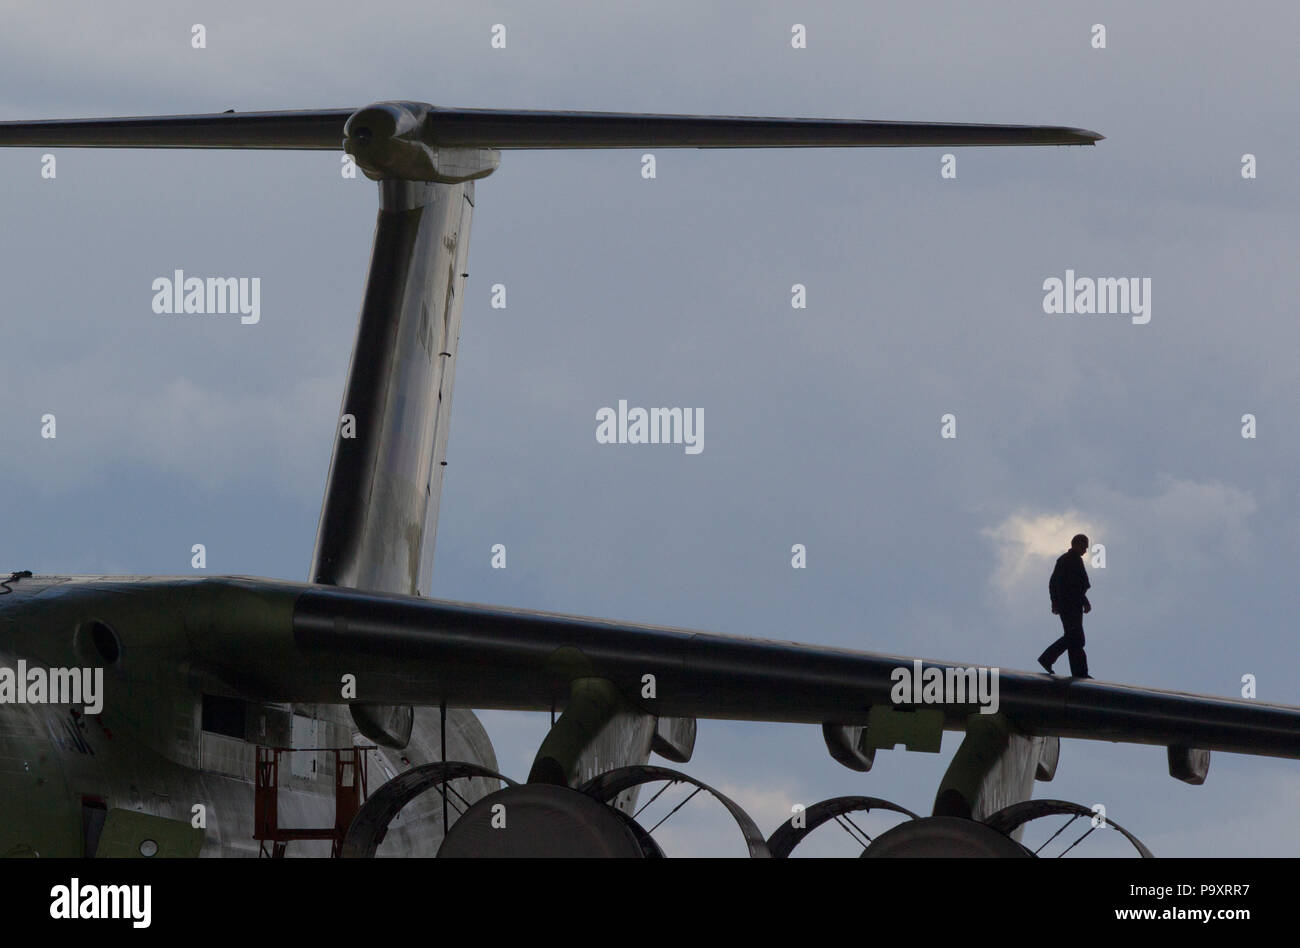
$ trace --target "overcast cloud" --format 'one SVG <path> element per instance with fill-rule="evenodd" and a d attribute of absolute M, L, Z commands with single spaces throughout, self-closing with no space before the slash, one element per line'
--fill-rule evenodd
<path fill-rule="evenodd" d="M 1258 675 L 1260 700 L 1300 705 L 1295 659 L 1297 500 L 1295 264 L 1300 247 L 1298 7 L 1277 3 L 911 3 L 887 9 L 850 3 L 469 4 L 242 3 L 6 4 L 0 36 L 0 116 L 13 119 L 350 106 L 403 97 L 445 105 L 1063 124 L 1107 135 L 1097 148 L 660 151 L 655 181 L 642 180 L 638 152 L 506 153 L 498 171 L 479 185 L 432 595 L 1026 669 L 1060 630 L 1045 591 L 1053 560 L 1080 529 L 1107 546 L 1085 625 L 1092 673 L 1102 679 L 1236 697 L 1243 674 Z M 0 567 L 50 573 L 186 573 L 192 543 L 206 543 L 209 572 L 305 579 L 374 226 L 375 184 L 341 178 L 336 154 L 58 150 L 58 179 L 41 180 L 39 150 L 0 150 L 3 416 L 0 420 Z M 1202 788 L 1169 778 L 1163 749 L 1065 740 L 1057 777 L 1035 795 L 1097 804 L 1161 855 L 1293 855 L 1300 850 L 1300 763 L 1218 754 Z M 690 772 L 734 795 L 769 833 L 794 803 L 868 793 L 925 813 L 961 735 L 946 733 L 941 755 L 883 752 L 865 776 L 833 763 L 816 727 L 703 722 Z M 154 315 L 150 282 L 174 271 L 262 278 L 260 323 Z M 596 444 L 595 411 L 618 402 L 703 408 L 706 449 Z M 1151 278 L 1151 319 L 1043 314 L 1044 279 L 1078 275 Z M 724 810 L 690 805 L 661 830 L 669 855 L 742 852 Z M 547 716 L 485 713 L 504 773 L 524 778 Z M 827 827 L 808 850 L 852 853 L 847 838 Z M 808 49 L 790 49 L 790 24 L 807 24 Z M 509 569 L 490 569 L 491 544 L 507 544 Z M 491 24 L 507 24 L 508 49 L 489 48 Z M 38 437 L 43 413 L 58 415 L 58 439 Z M 208 49 L 190 49 L 190 24 L 207 26 Z M 491 284 L 508 286 L 508 309 L 490 308 Z M 956 152 L 958 178 L 940 179 L 943 152 Z M 791 284 L 807 285 L 807 310 L 790 308 Z M 958 438 L 940 439 L 940 416 L 956 414 Z M 807 545 L 808 569 L 790 569 L 793 543 Z M 1107 49 L 1090 48 L 1091 24 L 1107 25 Z M 1241 178 L 1242 154 L 1257 156 L 1258 179 Z M 1258 417 L 1258 438 L 1240 437 L 1244 413 Z M 1105 839 L 1084 852 L 1124 852 Z"/>

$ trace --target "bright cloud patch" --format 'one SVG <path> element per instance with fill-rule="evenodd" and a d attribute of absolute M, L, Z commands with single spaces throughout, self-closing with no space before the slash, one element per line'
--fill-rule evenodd
<path fill-rule="evenodd" d="M 1076 533 L 1085 533 L 1096 542 L 1101 538 L 1095 521 L 1073 509 L 1064 513 L 1014 514 L 998 525 L 984 530 L 984 534 L 993 539 L 998 546 L 998 562 L 992 581 L 1003 592 L 1010 594 L 1031 576 L 1048 575 L 1044 571 L 1050 572 L 1050 563 L 1069 548 L 1071 539 Z"/>
<path fill-rule="evenodd" d="M 1153 495 L 1134 495 L 1110 488 L 1088 488 L 1082 495 L 1093 514 L 1084 514 L 1073 508 L 1063 513 L 1016 512 L 983 533 L 997 545 L 997 564 L 990 580 L 993 586 L 1013 599 L 1026 593 L 1025 583 L 1041 584 L 1044 595 L 1052 561 L 1069 547 L 1072 536 L 1081 532 L 1105 546 L 1108 572 L 1118 568 L 1117 578 L 1141 579 L 1149 592 L 1174 577 L 1186 577 L 1187 573 L 1220 570 L 1226 560 L 1246 557 L 1250 543 L 1249 519 L 1259 506 L 1250 493 L 1219 482 L 1197 482 L 1164 476 L 1160 479 Z"/>

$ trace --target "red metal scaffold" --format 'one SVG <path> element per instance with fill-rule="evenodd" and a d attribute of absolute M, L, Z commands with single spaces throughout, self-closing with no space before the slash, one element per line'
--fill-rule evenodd
<path fill-rule="evenodd" d="M 259 855 L 283 858 L 288 841 L 328 839 L 332 841 L 331 858 L 340 857 L 344 837 L 366 797 L 368 761 L 367 753 L 375 747 L 317 748 L 293 748 L 257 746 L 256 751 L 254 839 L 259 840 Z M 334 757 L 335 824 L 332 828 L 283 828 L 279 826 L 278 799 L 280 759 L 281 754 L 306 751 L 312 753 L 332 753 Z M 272 851 L 267 853 L 265 843 L 272 842 Z"/>

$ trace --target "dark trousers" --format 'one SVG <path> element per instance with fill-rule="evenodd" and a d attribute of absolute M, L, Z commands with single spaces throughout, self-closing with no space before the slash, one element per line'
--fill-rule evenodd
<path fill-rule="evenodd" d="M 1061 610 L 1060 617 L 1065 634 L 1049 646 L 1042 654 L 1039 660 L 1051 667 L 1062 654 L 1068 650 L 1071 676 L 1078 677 L 1088 676 L 1084 631 L 1082 625 L 1082 607 L 1077 610 Z"/>

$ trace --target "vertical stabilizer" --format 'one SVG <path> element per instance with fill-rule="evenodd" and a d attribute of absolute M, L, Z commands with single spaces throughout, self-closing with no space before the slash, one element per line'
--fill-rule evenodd
<path fill-rule="evenodd" d="M 473 182 L 450 184 L 387 180 L 379 182 L 381 200 L 368 279 L 336 439 L 310 573 L 314 582 L 368 590 L 419 595 L 428 592 L 446 445 L 472 205 Z"/>

